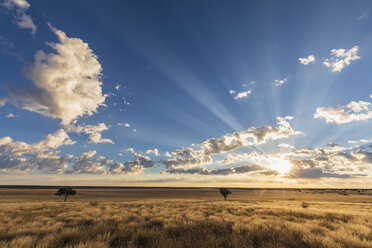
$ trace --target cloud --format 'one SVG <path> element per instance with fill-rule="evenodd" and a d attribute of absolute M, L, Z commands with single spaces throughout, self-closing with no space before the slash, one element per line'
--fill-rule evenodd
<path fill-rule="evenodd" d="M 314 118 L 321 118 L 325 119 L 327 123 L 333 123 L 342 124 L 349 123 L 354 121 L 358 121 L 367 120 L 372 118 L 372 110 L 370 102 L 361 101 L 357 102 L 353 101 L 348 104 L 339 106 L 337 108 L 331 107 L 321 107 L 316 109 L 316 113 L 314 114 Z"/>
<path fill-rule="evenodd" d="M 333 72 L 341 72 L 344 67 L 351 64 L 349 62 L 354 61 L 359 59 L 361 58 L 357 55 L 359 48 L 358 46 L 354 46 L 354 47 L 348 50 L 346 49 L 332 49 L 331 52 L 331 58 L 327 59 L 322 64 L 329 68 Z"/>
<path fill-rule="evenodd" d="M 235 97 L 234 98 L 235 100 L 244 99 L 242 98 L 247 98 L 250 93 L 251 95 L 251 90 L 247 90 L 249 91 L 245 91 L 237 93 Z"/>
<path fill-rule="evenodd" d="M 372 139 L 362 139 L 357 141 L 353 140 L 349 140 L 348 143 L 354 144 L 363 143 L 372 143 Z"/>
<path fill-rule="evenodd" d="M 366 12 L 362 12 L 364 13 L 360 16 L 358 18 L 359 21 L 363 20 L 367 20 L 369 18 L 369 14 Z"/>
<path fill-rule="evenodd" d="M 81 156 L 77 157 L 73 166 L 73 173 L 78 173 L 99 174 L 105 174 L 107 173 L 106 166 L 108 166 L 109 165 L 111 161 L 102 156 L 94 156 L 96 155 L 96 151 L 92 150 L 87 152 L 83 152 Z"/>
<path fill-rule="evenodd" d="M 65 33 L 49 25 L 51 29 L 57 36 L 60 42 L 56 44 L 48 43 L 57 53 L 53 53 L 47 54 L 42 51 L 38 51 L 35 55 L 35 62 L 27 70 L 27 77 L 31 79 L 34 84 L 34 88 L 23 88 L 19 90 L 11 90 L 13 101 L 24 109 L 42 114 L 49 117 L 61 119 L 63 125 L 67 125 L 78 118 L 84 115 L 91 115 L 96 112 L 99 106 L 103 106 L 106 96 L 102 94 L 102 84 L 99 80 L 102 69 L 97 57 L 89 47 L 88 44 L 77 38 L 68 38 Z"/>
<path fill-rule="evenodd" d="M 32 144 L 28 144 L 24 142 L 14 141 L 9 137 L 4 137 L 0 139 L 0 169 L 10 169 L 25 170 L 36 169 L 48 172 L 60 172 L 69 165 L 66 164 L 72 159 L 72 155 L 67 154 L 63 156 L 58 155 L 59 151 L 53 151 L 62 145 L 72 145 L 76 143 L 70 139 L 67 133 L 62 128 L 56 131 L 47 135 L 44 139 L 37 143 Z"/>
<path fill-rule="evenodd" d="M 117 84 L 115 87 L 115 88 L 118 92 L 121 86 L 120 84 Z"/>
<path fill-rule="evenodd" d="M 18 116 L 16 116 L 12 113 L 8 113 L 10 114 L 6 115 L 6 118 L 14 118 Z"/>
<path fill-rule="evenodd" d="M 307 65 L 311 63 L 311 64 L 315 62 L 316 60 L 316 59 L 314 55 L 310 55 L 306 58 L 299 58 L 300 63 L 304 65 Z"/>
<path fill-rule="evenodd" d="M 199 168 L 179 169 L 174 168 L 168 169 L 166 171 L 167 173 L 176 174 L 189 174 L 210 175 L 227 175 L 240 174 L 244 174 L 254 172 L 261 174 L 270 175 L 276 175 L 279 173 L 277 172 L 255 164 L 252 165 L 242 166 L 233 168 L 217 169 L 209 169 L 203 168 L 197 167 Z"/>
<path fill-rule="evenodd" d="M 233 90 L 229 90 L 229 93 L 232 95 L 236 93 L 237 92 Z"/>
<path fill-rule="evenodd" d="M 15 10 L 15 16 L 17 25 L 21 28 L 27 29 L 31 29 L 31 35 L 35 35 L 37 28 L 32 19 L 29 15 L 26 14 L 26 11 L 29 9 L 30 5 L 27 1 L 23 0 L 5 0 L 3 4 L 5 7 L 11 10 Z"/>
<path fill-rule="evenodd" d="M 103 131 L 108 130 L 108 127 L 104 124 L 106 123 L 100 123 L 97 125 L 84 125 L 86 124 L 76 126 L 72 125 L 64 126 L 68 133 L 69 132 L 82 133 L 89 134 L 89 143 L 109 143 L 114 144 L 114 142 L 110 139 L 106 138 L 102 138 L 101 133 Z"/>
<path fill-rule="evenodd" d="M 117 123 L 118 126 L 121 126 L 130 127 L 130 124 L 128 123 Z"/>
<path fill-rule="evenodd" d="M 3 107 L 7 101 L 7 98 L 0 98 L 0 107 Z"/>
<path fill-rule="evenodd" d="M 155 155 L 156 156 L 160 156 L 159 152 L 157 148 L 156 148 L 152 150 L 150 149 L 146 151 L 146 154 L 151 154 L 151 153 Z"/>
<path fill-rule="evenodd" d="M 271 126 L 253 127 L 243 131 L 225 135 L 219 138 L 211 138 L 195 146 L 200 148 L 200 150 L 195 150 L 190 147 L 183 148 L 172 152 L 175 157 L 165 160 L 159 161 L 165 165 L 167 169 L 178 169 L 194 167 L 200 165 L 204 165 L 211 164 L 213 161 L 211 155 L 219 154 L 231 151 L 244 146 L 250 146 L 264 143 L 268 140 L 275 140 L 288 137 L 294 135 L 301 134 L 301 132 L 295 131 L 291 128 L 289 121 L 293 118 L 289 116 L 277 118 L 278 127 Z"/>
<path fill-rule="evenodd" d="M 277 145 L 282 148 L 292 149 L 296 148 L 294 146 L 284 143 L 280 143 L 282 144 Z"/>
<path fill-rule="evenodd" d="M 278 80 L 278 79 L 273 82 L 275 82 L 275 86 L 279 86 L 287 82 L 288 80 L 288 78 L 284 78 L 283 80 Z"/>

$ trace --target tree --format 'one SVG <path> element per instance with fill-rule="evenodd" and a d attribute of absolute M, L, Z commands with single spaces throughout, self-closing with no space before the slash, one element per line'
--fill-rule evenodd
<path fill-rule="evenodd" d="M 233 194 L 232 193 L 228 188 L 219 188 L 219 190 L 222 196 L 224 197 L 225 201 L 226 201 L 229 194 Z"/>
<path fill-rule="evenodd" d="M 60 196 L 64 196 L 64 201 L 66 202 L 68 197 L 76 195 L 77 192 L 70 187 L 66 187 L 62 188 L 58 189 L 58 190 L 55 194 L 55 195 Z"/>

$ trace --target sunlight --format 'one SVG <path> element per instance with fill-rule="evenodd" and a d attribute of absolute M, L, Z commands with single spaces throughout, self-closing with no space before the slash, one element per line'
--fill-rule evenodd
<path fill-rule="evenodd" d="M 289 161 L 281 158 L 279 158 L 272 161 L 271 166 L 272 169 L 277 171 L 282 175 L 286 173 L 291 169 L 292 165 Z"/>

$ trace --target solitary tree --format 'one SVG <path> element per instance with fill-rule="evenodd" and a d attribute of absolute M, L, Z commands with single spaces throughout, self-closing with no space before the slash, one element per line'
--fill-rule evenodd
<path fill-rule="evenodd" d="M 77 192 L 70 187 L 66 187 L 58 189 L 58 191 L 54 194 L 58 196 L 62 196 L 64 197 L 64 201 L 66 202 L 68 197 L 76 195 Z"/>
<path fill-rule="evenodd" d="M 219 190 L 222 196 L 224 197 L 225 201 L 226 201 L 229 194 L 233 194 L 232 193 L 228 188 L 219 188 Z"/>

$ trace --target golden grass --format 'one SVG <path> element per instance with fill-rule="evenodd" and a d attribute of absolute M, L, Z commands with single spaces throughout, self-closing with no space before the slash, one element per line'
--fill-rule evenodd
<path fill-rule="evenodd" d="M 346 196 L 333 192 L 314 194 L 307 192 L 259 191 L 235 191 L 226 203 L 216 190 L 167 191 L 164 195 L 161 190 L 149 190 L 145 191 L 127 190 L 128 195 L 123 194 L 123 191 L 101 191 L 98 195 L 94 195 L 94 190 L 77 190 L 79 194 L 65 203 L 60 198 L 49 196 L 50 191 L 29 190 L 34 194 L 10 194 L 0 193 L 0 247 L 82 247 L 191 247 L 295 247 L 372 247 L 372 195 L 352 193 Z M 307 203 L 307 207 L 303 208 L 303 203 Z"/>

